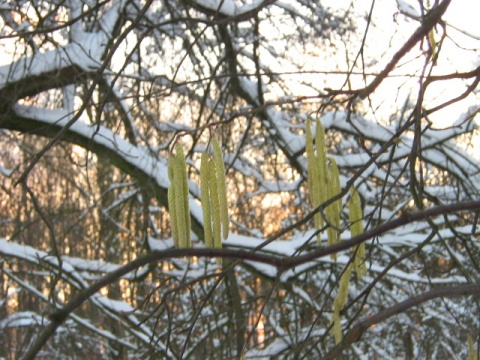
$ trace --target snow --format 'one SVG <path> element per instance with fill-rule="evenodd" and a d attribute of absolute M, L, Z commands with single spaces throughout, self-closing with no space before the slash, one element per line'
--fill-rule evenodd
<path fill-rule="evenodd" d="M 396 0 L 397 2 L 398 8 L 401 13 L 415 19 L 420 19 L 421 15 L 416 6 L 413 4 L 404 0 Z"/>
<path fill-rule="evenodd" d="M 247 4 L 237 5 L 234 0 L 194 0 L 197 4 L 205 8 L 218 12 L 223 15 L 227 16 L 231 16 L 240 15 L 247 12 L 259 7 L 265 0 L 255 0 Z"/>
<path fill-rule="evenodd" d="M 125 6 L 126 0 L 118 0 L 113 2 L 111 7 L 100 17 L 99 21 L 101 28 L 101 33 L 106 34 L 112 34 L 115 28 L 116 23 L 119 17 L 122 13 Z"/>
<path fill-rule="evenodd" d="M 104 338 L 113 341 L 117 342 L 128 348 L 133 349 L 138 349 L 135 345 L 128 341 L 123 340 L 109 331 L 102 329 L 97 326 L 90 323 L 89 321 L 82 318 L 75 314 L 70 314 L 71 318 L 76 322 L 86 328 Z M 68 320 L 67 325 L 69 325 L 73 322 L 69 321 Z"/>
<path fill-rule="evenodd" d="M 258 98 L 258 83 L 251 80 L 245 77 L 239 77 L 239 81 L 240 85 L 245 92 L 249 94 L 250 99 L 255 100 L 259 99 Z"/>
<path fill-rule="evenodd" d="M 0 329 L 9 328 L 21 327 L 28 326 L 37 326 L 43 324 L 43 318 L 34 312 L 30 311 L 25 311 L 21 312 L 15 313 L 8 316 L 4 319 L 0 321 Z"/>
<path fill-rule="evenodd" d="M 390 140 L 395 133 L 395 129 L 392 127 L 381 126 L 373 122 L 367 120 L 360 116 L 353 114 L 350 118 L 350 123 L 346 121 L 348 117 L 346 112 L 340 111 L 328 112 L 321 117 L 321 122 L 325 129 L 333 128 L 346 131 L 348 133 L 357 133 L 356 129 L 366 136 L 371 137 L 380 142 L 386 142 Z M 352 122 L 355 126 L 355 129 L 351 124 Z"/>
<path fill-rule="evenodd" d="M 62 260 L 71 264 L 71 265 L 79 270 L 85 271 L 94 272 L 108 273 L 117 270 L 120 266 L 118 265 L 98 260 L 87 260 L 80 258 L 70 257 L 66 256 L 62 256 Z"/>
<path fill-rule="evenodd" d="M 292 256 L 296 252 L 298 247 L 302 246 L 308 238 L 303 236 L 293 240 L 283 241 L 281 240 L 272 242 L 267 245 L 262 247 L 262 251 L 270 252 L 287 256 Z M 252 249 L 257 247 L 264 243 L 266 239 L 261 239 L 235 234 L 230 234 L 229 238 L 223 242 L 224 246 L 233 247 Z"/>
<path fill-rule="evenodd" d="M 4 238 L 0 238 L 0 253 L 7 256 L 13 256 L 24 259 L 28 261 L 34 262 L 36 263 L 39 256 L 47 256 L 47 254 L 36 249 L 32 247 L 18 244 L 17 243 L 8 241 Z"/>
<path fill-rule="evenodd" d="M 378 241 L 382 250 L 389 252 L 393 257 L 399 254 L 394 249 L 414 248 L 424 241 L 428 235 L 429 226 L 428 223 L 413 223 L 399 228 L 392 232 L 379 236 Z M 312 236 L 312 231 L 292 240 L 277 240 L 270 243 L 262 248 L 262 252 L 268 252 L 289 257 L 297 254 L 300 247 Z M 388 275 L 397 278 L 411 282 L 439 284 L 451 284 L 466 283 L 466 278 L 459 276 L 450 276 L 447 278 L 432 278 L 428 279 L 414 271 L 408 273 L 402 270 L 395 268 L 388 270 Z M 294 269 L 290 269 L 282 273 L 280 278 L 282 282 L 287 281 L 310 268 L 316 266 L 320 263 L 324 263 L 335 264 L 342 267 L 346 265 L 350 260 L 350 249 L 344 253 L 339 254 L 336 261 L 331 260 L 329 256 L 323 257 L 311 262 L 298 266 Z M 255 248 L 262 244 L 265 240 L 235 234 L 231 234 L 228 240 L 224 242 L 224 247 L 239 248 Z M 269 278 L 275 278 L 278 274 L 277 268 L 271 265 L 250 261 L 244 262 Z M 369 271 L 376 273 L 380 273 L 384 271 L 384 267 L 373 263 L 368 266 Z M 450 229 L 444 229 L 439 233 L 445 238 L 452 238 L 456 236 L 455 232 Z M 468 235 L 471 231 L 471 226 L 462 226 L 455 230 L 459 233 Z M 344 231 L 342 239 L 348 239 L 350 235 L 348 231 Z M 430 241 L 430 245 L 436 242 L 439 238 Z M 428 248 L 424 248 L 424 251 L 428 252 Z"/>
<path fill-rule="evenodd" d="M 97 279 L 97 277 L 91 277 L 85 274 L 84 273 L 81 277 L 79 271 L 84 271 L 102 273 L 109 273 L 117 270 L 121 265 L 109 263 L 104 261 L 96 260 L 89 260 L 66 256 L 62 256 L 62 269 L 76 280 L 80 284 L 84 287 L 88 286 L 85 282 L 85 280 Z M 4 238 L 0 238 L 0 254 L 7 256 L 20 258 L 32 263 L 39 264 L 42 262 L 52 264 L 50 265 L 58 266 L 58 259 L 43 251 L 39 250 L 27 245 L 22 245 L 8 240 Z M 141 271 L 148 271 L 148 267 L 143 270 L 138 270 L 125 275 L 123 278 L 130 279 L 135 276 L 139 276 Z"/>
<path fill-rule="evenodd" d="M 87 72 L 91 72 L 98 69 L 102 63 L 102 59 L 104 55 L 116 23 L 124 6 L 125 0 L 113 2 L 114 3 L 99 20 L 101 26 L 101 30 L 97 32 L 86 32 L 82 30 L 80 22 L 74 22 L 73 26 L 75 30 L 69 33 L 73 36 L 70 43 L 63 47 L 59 47 L 53 50 L 42 52 L 37 52 L 32 56 L 23 58 L 11 64 L 5 65 L 0 67 L 0 89 L 4 87 L 9 83 L 13 83 L 21 80 L 27 77 L 32 77 L 59 70 L 63 68 L 75 65 Z M 80 6 L 76 6 L 72 3 L 72 17 L 78 17 L 81 13 Z"/>
<path fill-rule="evenodd" d="M 444 129 L 436 129 L 428 128 L 423 130 L 422 147 L 422 159 L 426 162 L 444 168 L 447 164 L 450 172 L 458 178 L 467 178 L 472 188 L 480 191 L 480 181 L 474 180 L 479 178 L 480 170 L 480 159 L 472 157 L 451 140 L 465 133 L 471 132 L 478 128 L 478 123 L 474 121 L 468 121 L 480 108 L 480 104 L 471 107 L 464 113 L 459 116 L 452 126 Z M 339 130 L 343 132 L 354 134 L 361 132 L 365 138 L 373 140 L 380 144 L 391 141 L 397 130 L 394 126 L 384 126 L 365 119 L 356 115 L 351 116 L 350 122 L 347 122 L 347 114 L 341 111 L 326 113 L 321 119 L 323 126 L 327 129 Z M 379 155 L 377 159 L 366 171 L 363 176 L 374 176 L 380 178 L 384 178 L 386 174 L 384 169 L 378 167 L 376 163 L 388 163 L 392 161 L 398 161 L 409 157 L 413 144 L 413 138 L 409 133 L 400 137 L 401 141 L 397 144 L 392 159 L 389 151 Z M 363 167 L 371 158 L 371 154 L 361 152 L 356 154 L 348 153 L 333 156 L 340 167 Z M 379 150 L 374 148 L 374 152 Z"/>
<path fill-rule="evenodd" d="M 170 184 L 168 177 L 166 162 L 161 162 L 151 155 L 144 149 L 135 146 L 113 132 L 109 129 L 99 125 L 88 125 L 79 120 L 74 123 L 70 128 L 71 131 L 100 145 L 104 146 L 113 151 L 120 157 L 157 182 L 160 187 L 168 188 Z M 38 108 L 16 104 L 13 108 L 16 113 L 21 116 L 36 120 L 43 123 L 59 126 L 65 126 L 69 119 L 69 112 L 63 109 L 46 109 Z M 200 206 L 190 198 L 190 210 L 194 217 L 201 223 L 203 223 L 203 218 Z"/>
<path fill-rule="evenodd" d="M 1 165 L 0 166 L 0 174 L 5 175 L 3 176 L 10 177 L 12 175 L 13 171 L 14 170 L 8 169 L 7 169 Z"/>
<path fill-rule="evenodd" d="M 195 0 L 196 3 L 201 6 L 208 9 L 220 12 L 221 14 L 229 16 L 233 16 L 235 15 L 236 7 L 234 0 L 218 0 L 220 1 L 212 0 Z"/>
<path fill-rule="evenodd" d="M 268 108 L 266 111 L 269 117 L 272 128 L 270 131 L 276 130 L 282 142 L 288 146 L 289 152 L 292 155 L 301 152 L 305 147 L 305 135 L 297 135 L 288 130 L 287 127 L 291 126 L 291 121 L 286 116 L 286 114 L 279 112 L 272 108 Z"/>
<path fill-rule="evenodd" d="M 105 209 L 104 210 L 105 213 L 107 213 L 114 208 L 126 201 L 135 196 L 139 193 L 139 189 L 134 188 L 124 193 L 122 193 Z"/>
<path fill-rule="evenodd" d="M 245 358 L 247 359 L 251 358 L 261 360 L 271 359 L 273 354 L 281 354 L 283 351 L 291 346 L 284 338 L 276 338 L 273 342 L 269 343 L 264 349 L 253 348 L 247 351 Z"/>
<path fill-rule="evenodd" d="M 156 239 L 150 236 L 147 239 L 148 244 L 149 248 L 153 251 L 160 251 L 172 248 L 174 247 L 174 243 L 172 238 L 171 238 L 167 240 L 162 240 Z"/>
<path fill-rule="evenodd" d="M 0 238 L 0 254 L 23 259 L 35 264 L 47 263 L 57 268 L 59 267 L 58 259 L 54 256 L 50 255 L 45 252 L 26 245 L 21 245 L 14 242 L 7 241 L 5 238 Z M 76 286 L 88 287 L 88 286 L 80 275 L 76 271 L 72 265 L 67 262 L 62 262 L 62 271 L 68 273 L 72 278 L 76 280 Z"/>
<path fill-rule="evenodd" d="M 129 314 L 134 312 L 135 310 L 131 305 L 123 301 L 116 300 L 104 297 L 98 294 L 95 294 L 92 298 L 110 310 L 115 312 L 119 314 Z"/>
<path fill-rule="evenodd" d="M 90 126 L 77 120 L 70 128 L 70 130 L 80 135 L 106 147 L 116 152 L 127 161 L 145 172 L 157 180 L 159 185 L 168 186 L 169 182 L 166 172 L 166 166 L 158 162 L 148 154 L 132 145 L 122 138 L 106 128 L 98 125 Z M 14 111 L 19 115 L 33 119 L 43 123 L 59 126 L 65 126 L 68 121 L 69 113 L 61 109 L 45 109 L 28 106 L 18 105 L 14 105 Z"/>
<path fill-rule="evenodd" d="M 14 63 L 0 67 L 0 89 L 5 87 L 7 84 L 20 81 L 25 78 L 38 76 L 42 74 L 53 72 L 72 65 L 78 66 L 85 71 L 90 72 L 96 70 L 99 66 L 101 62 L 101 53 L 106 43 L 101 37 L 91 34 L 85 43 L 76 43 L 70 44 L 64 47 L 42 53 L 37 53 L 30 57 L 22 59 Z"/>
<path fill-rule="evenodd" d="M 467 283 L 467 278 L 460 276 L 450 276 L 447 278 L 434 278 L 428 279 L 422 276 L 415 272 L 407 273 L 398 269 L 391 269 L 388 271 L 388 275 L 404 280 L 415 283 L 434 284 L 452 284 Z M 375 266 L 377 265 L 373 265 L 368 269 L 379 273 L 383 272 L 383 267 Z"/>

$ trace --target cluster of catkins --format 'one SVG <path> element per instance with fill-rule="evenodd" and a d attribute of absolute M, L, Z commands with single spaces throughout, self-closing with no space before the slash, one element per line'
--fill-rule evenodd
<path fill-rule="evenodd" d="M 222 241 L 227 239 L 229 231 L 229 223 L 226 187 L 225 170 L 221 148 L 217 139 L 212 139 L 213 157 L 207 152 L 202 153 L 200 172 L 202 207 L 204 226 L 204 235 L 206 247 L 222 248 Z M 171 184 L 168 190 L 168 199 L 174 243 L 177 248 L 188 248 L 192 246 L 190 237 L 191 227 L 188 194 L 188 187 L 185 157 L 182 146 L 178 143 L 175 147 L 175 154 L 170 156 L 168 163 L 168 173 Z"/>
<path fill-rule="evenodd" d="M 327 228 L 328 244 L 334 244 L 340 241 L 340 235 L 342 204 L 342 198 L 338 196 L 341 192 L 340 176 L 337 164 L 334 158 L 327 157 L 323 124 L 317 118 L 316 123 L 315 142 L 311 130 L 312 125 L 309 119 L 306 125 L 306 147 L 308 170 L 308 189 L 312 205 L 317 211 L 314 217 L 314 222 L 317 233 L 317 240 L 320 244 L 322 231 Z M 360 279 L 366 272 L 365 251 L 365 244 L 361 243 L 354 251 L 353 261 L 348 263 L 340 279 L 338 294 L 334 301 L 334 307 L 332 315 L 332 332 L 338 344 L 342 339 L 340 313 L 346 304 L 351 273 L 353 268 Z M 350 231 L 352 237 L 359 235 L 363 232 L 361 199 L 353 186 L 350 192 L 349 209 Z M 323 214 L 319 207 L 328 200 L 337 196 L 338 198 L 326 207 Z M 332 254 L 331 258 L 336 261 L 336 254 Z"/>
<path fill-rule="evenodd" d="M 325 133 L 322 123 L 317 119 L 315 123 L 316 127 L 314 139 L 312 132 L 312 122 L 308 120 L 306 126 L 306 150 L 308 169 L 308 190 L 311 203 L 317 211 L 314 217 L 314 222 L 317 233 L 317 242 L 321 243 L 321 234 L 326 229 L 329 244 L 334 244 L 340 241 L 341 225 L 342 200 L 340 196 L 341 188 L 339 171 L 335 159 L 327 156 L 325 141 Z M 205 243 L 207 247 L 222 248 L 222 240 L 227 240 L 229 229 L 229 223 L 224 162 L 220 144 L 217 139 L 212 139 L 213 157 L 206 151 L 202 154 L 200 170 L 200 186 L 201 192 Z M 168 197 L 171 219 L 173 239 L 176 247 L 183 248 L 191 248 L 190 228 L 191 230 L 188 196 L 188 187 L 185 158 L 182 146 L 178 143 L 175 147 L 175 154 L 170 157 L 168 164 L 168 172 L 171 183 L 168 192 Z M 366 273 L 365 243 L 361 243 L 354 249 L 353 260 L 348 263 L 340 279 L 338 292 L 334 302 L 332 317 L 332 333 L 337 344 L 342 340 L 340 313 L 346 304 L 351 273 L 353 269 L 359 279 Z M 353 186 L 350 191 L 349 210 L 350 233 L 352 237 L 359 235 L 363 232 L 361 199 Z M 325 207 L 324 211 L 319 207 L 333 197 L 339 197 Z M 331 254 L 332 259 L 336 261 L 336 254 Z"/>

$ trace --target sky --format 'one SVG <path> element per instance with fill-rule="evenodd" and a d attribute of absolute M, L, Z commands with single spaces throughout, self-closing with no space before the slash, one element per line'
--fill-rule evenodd
<path fill-rule="evenodd" d="M 445 74 L 469 71 L 480 65 L 480 27 L 478 19 L 480 12 L 480 1 L 466 0 L 453 0 L 443 18 L 448 25 L 447 32 L 448 38 L 444 41 L 441 54 L 441 59 L 433 69 L 433 75 Z M 380 71 L 404 42 L 415 30 L 419 26 L 419 22 L 399 14 L 399 6 L 411 6 L 419 13 L 418 0 L 375 0 L 372 21 L 376 26 L 370 27 L 367 40 L 370 45 L 365 52 L 374 62 L 378 62 L 372 69 Z M 374 99 L 373 107 L 377 112 L 371 116 L 382 116 L 387 117 L 411 93 L 413 98 L 418 92 L 418 79 L 408 82 L 406 78 L 388 79 L 376 92 L 384 96 L 380 99 Z M 425 95 L 425 103 L 434 106 L 459 95 L 472 80 L 466 81 L 453 81 L 438 83 L 430 87 Z M 470 95 L 467 99 L 452 105 L 443 110 L 431 115 L 430 119 L 439 127 L 448 126 L 470 107 L 480 101 L 479 96 Z M 391 73 L 402 74 L 410 74 L 419 70 L 423 65 L 423 59 L 414 61 L 420 45 L 416 45 L 413 50 L 399 62 L 400 67 Z M 356 1 L 354 7 L 360 13 L 368 14 L 373 1 Z M 438 42 L 443 34 L 443 28 L 436 26 L 435 38 Z M 331 2 L 343 5 L 351 3 L 347 0 L 337 2 Z M 360 29 L 365 25 L 360 18 L 358 24 Z M 465 33 L 472 35 L 467 37 Z"/>

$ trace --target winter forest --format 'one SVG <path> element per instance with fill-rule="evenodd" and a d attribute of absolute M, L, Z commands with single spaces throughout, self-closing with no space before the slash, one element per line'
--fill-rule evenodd
<path fill-rule="evenodd" d="M 0 5 L 0 359 L 479 359 L 480 327 L 480 28 L 477 21 L 480 8 L 475 1 L 427 0 L 5 0 Z"/>

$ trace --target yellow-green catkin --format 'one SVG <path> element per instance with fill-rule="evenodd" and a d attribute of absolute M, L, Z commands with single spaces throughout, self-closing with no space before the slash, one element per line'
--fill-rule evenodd
<path fill-rule="evenodd" d="M 175 198 L 174 173 L 174 165 L 175 159 L 172 155 L 168 161 L 168 172 L 170 183 L 168 190 L 168 200 L 170 215 L 171 222 L 172 238 L 173 238 L 175 247 L 177 248 L 179 247 L 178 240 L 178 234 L 177 229 L 178 227 L 177 222 L 176 207 Z"/>
<path fill-rule="evenodd" d="M 316 135 L 315 135 L 317 155 L 318 172 L 320 188 L 319 195 L 321 204 L 327 200 L 327 181 L 328 183 L 327 174 L 327 156 L 326 147 L 325 132 L 321 122 L 317 117 L 316 124 Z"/>
<path fill-rule="evenodd" d="M 321 122 L 317 117 L 316 122 L 315 142 L 316 152 L 316 161 L 317 167 L 316 174 L 318 187 L 317 190 L 318 204 L 324 203 L 327 199 L 328 184 L 327 173 L 327 164 L 325 132 Z M 320 226 L 323 227 L 325 222 L 324 221 L 323 214 L 319 214 L 320 220 Z"/>
<path fill-rule="evenodd" d="M 191 235 L 191 220 L 189 206 L 189 194 L 188 183 L 187 170 L 185 156 L 183 151 L 183 147 L 179 144 L 177 144 L 178 151 L 177 156 L 179 156 L 179 163 L 180 161 L 182 171 L 181 174 L 182 185 L 185 214 L 185 224 L 187 236 L 186 239 L 186 248 L 192 248 Z"/>
<path fill-rule="evenodd" d="M 329 159 L 330 167 L 328 163 L 326 148 L 325 132 L 322 124 L 320 120 L 316 119 L 315 143 L 314 141 L 311 129 L 312 124 L 309 118 L 306 124 L 306 146 L 308 179 L 308 189 L 312 206 L 316 208 L 332 197 L 338 195 L 341 191 L 339 172 L 335 159 Z M 341 208 L 341 199 L 338 199 L 325 209 L 325 213 L 329 226 L 327 231 L 329 244 L 333 244 L 339 241 L 339 235 Z M 314 218 L 316 230 L 321 229 L 325 223 L 322 213 L 317 213 Z M 331 254 L 331 258 L 336 260 L 336 254 Z M 316 238 L 320 244 L 320 233 Z"/>
<path fill-rule="evenodd" d="M 201 157 L 200 175 L 201 199 L 204 227 L 204 235 L 205 243 L 207 247 L 213 247 L 212 219 L 211 207 L 210 194 L 210 183 L 209 178 L 210 158 L 208 152 L 204 152 Z"/>
<path fill-rule="evenodd" d="M 435 32 L 433 29 L 429 32 L 428 37 L 431 48 L 432 53 L 432 57 L 435 59 L 437 55 L 437 43 L 435 37 Z"/>
<path fill-rule="evenodd" d="M 330 225 L 327 231 L 328 237 L 328 243 L 332 245 L 339 241 L 340 233 L 339 231 L 340 227 L 341 201 L 341 199 L 337 199 L 326 208 L 326 213 L 327 219 Z M 327 195 L 329 199 L 337 195 L 341 192 L 340 179 L 338 167 L 334 158 L 329 158 L 330 164 L 328 171 L 327 191 Z M 329 256 L 334 260 L 336 260 L 336 254 L 334 253 Z"/>
<path fill-rule="evenodd" d="M 363 223 L 362 219 L 363 217 L 360 196 L 353 186 L 350 191 L 349 212 L 350 228 L 351 236 L 354 237 L 359 235 L 363 233 Z M 366 274 L 366 262 L 365 243 L 361 243 L 355 250 L 354 267 L 358 279 L 359 279 Z"/>
<path fill-rule="evenodd" d="M 175 246 L 181 248 L 187 248 L 191 247 L 190 231 L 191 227 L 188 197 L 188 187 L 185 158 L 182 146 L 178 143 L 175 148 L 175 155 L 173 155 L 169 158 L 168 167 L 168 171 L 171 184 L 168 192 L 168 196 L 171 219 L 172 227 L 172 235 L 174 239 Z"/>
<path fill-rule="evenodd" d="M 218 194 L 218 188 L 216 185 L 216 170 L 214 160 L 209 160 L 209 180 L 210 198 L 212 218 L 213 230 L 213 246 L 217 248 L 222 248 L 221 229 L 221 213 Z"/>
<path fill-rule="evenodd" d="M 225 169 L 224 165 L 223 156 L 220 144 L 218 140 L 214 138 L 212 141 L 213 151 L 213 158 L 215 166 L 216 180 L 217 189 L 218 193 L 218 197 L 220 212 L 220 218 L 222 226 L 222 231 L 224 241 L 228 238 L 229 230 L 229 222 L 228 207 L 226 185 Z M 213 182 L 210 186 L 214 186 Z"/>
<path fill-rule="evenodd" d="M 177 219 L 179 239 L 179 247 L 184 248 L 191 248 L 190 230 L 191 226 L 190 225 L 189 206 L 188 199 L 188 182 L 187 177 L 185 156 L 183 151 L 183 147 L 178 143 L 175 148 L 176 154 L 176 160 L 174 164 L 176 180 L 175 178 L 176 192 L 177 214 L 181 214 Z"/>
<path fill-rule="evenodd" d="M 340 279 L 339 287 L 339 291 L 336 299 L 335 300 L 334 304 L 338 309 L 340 311 L 344 308 L 345 304 L 348 297 L 348 291 L 350 282 L 350 278 L 352 270 L 352 266 L 351 263 L 350 263 L 345 270 Z"/>
<path fill-rule="evenodd" d="M 308 176 L 307 178 L 309 194 L 312 207 L 316 208 L 320 205 L 321 201 L 320 193 L 321 193 L 319 165 L 315 151 L 313 142 L 313 138 L 311 130 L 311 122 L 308 118 L 306 125 L 306 142 L 307 164 L 307 172 Z M 314 217 L 315 230 L 318 230 L 322 228 L 324 224 L 322 216 L 319 212 Z M 317 242 L 320 243 L 321 241 L 321 236 L 319 233 L 317 236 Z"/>
<path fill-rule="evenodd" d="M 336 298 L 334 301 L 334 307 L 332 315 L 332 319 L 333 325 L 332 331 L 335 339 L 337 345 L 342 339 L 341 323 L 340 316 L 340 312 L 345 306 L 348 296 L 348 291 L 350 282 L 350 278 L 352 270 L 352 264 L 350 263 L 345 270 L 340 279 L 339 286 L 339 290 Z"/>
<path fill-rule="evenodd" d="M 343 337 L 341 325 L 341 320 L 340 316 L 339 311 L 334 310 L 332 317 L 333 326 L 331 331 L 335 339 L 335 343 L 338 344 L 341 342 Z"/>
<path fill-rule="evenodd" d="M 478 353 L 479 352 L 475 351 L 475 348 L 473 339 L 471 335 L 469 335 L 467 340 L 468 342 L 468 348 L 469 360 L 479 360 L 478 357 Z"/>
<path fill-rule="evenodd" d="M 315 153 L 312 133 L 311 128 L 311 121 L 309 118 L 306 123 L 306 149 L 305 147 L 307 158 L 307 179 L 309 195 L 311 200 L 312 204 L 314 203 L 314 199 L 315 193 L 313 190 L 315 176 L 314 178 L 314 169 L 316 164 L 315 161 Z"/>

